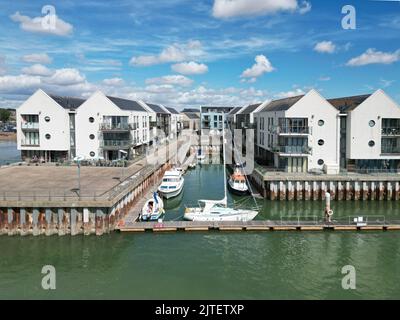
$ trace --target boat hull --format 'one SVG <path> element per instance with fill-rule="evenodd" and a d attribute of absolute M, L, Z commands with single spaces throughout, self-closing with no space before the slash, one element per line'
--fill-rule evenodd
<path fill-rule="evenodd" d="M 175 190 L 170 192 L 166 192 L 161 189 L 158 189 L 159 192 L 163 198 L 168 199 L 178 196 L 182 191 L 183 189 L 183 184 L 184 186 L 183 182 L 180 187 Z"/>
<path fill-rule="evenodd" d="M 212 222 L 219 222 L 223 221 L 232 222 L 238 221 L 243 222 L 251 221 L 257 216 L 258 212 L 251 210 L 235 210 L 235 213 L 227 214 L 203 213 L 201 209 L 195 208 L 188 208 L 184 215 L 184 219 L 189 221 Z"/>
<path fill-rule="evenodd" d="M 249 190 L 248 189 L 246 190 L 242 190 L 234 188 L 231 184 L 228 178 L 228 184 L 227 182 L 228 188 L 228 190 L 232 193 L 236 195 L 242 196 L 247 195 L 249 194 Z"/>

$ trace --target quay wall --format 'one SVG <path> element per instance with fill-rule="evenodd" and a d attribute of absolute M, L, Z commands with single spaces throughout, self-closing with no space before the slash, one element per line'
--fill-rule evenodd
<path fill-rule="evenodd" d="M 252 183 L 261 195 L 265 198 L 271 200 L 289 201 L 298 200 L 325 200 L 325 194 L 329 191 L 332 200 L 364 200 L 387 201 L 400 200 L 400 177 L 390 176 L 361 176 L 353 177 L 344 175 L 342 176 L 334 176 L 324 175 L 323 177 L 315 176 L 307 176 L 301 175 L 297 177 L 293 176 L 286 176 L 276 177 L 277 176 L 264 177 L 256 171 L 249 177 Z"/>
<path fill-rule="evenodd" d="M 76 201 L 72 203 L 60 201 L 0 201 L 0 235 L 61 235 L 76 235 L 80 234 L 89 235 L 93 234 L 100 235 L 114 231 L 118 223 L 129 211 L 150 189 L 154 187 L 154 182 L 160 180 L 164 173 L 170 166 L 168 162 L 159 167 L 141 172 L 134 182 L 126 188 L 122 188 L 114 193 L 110 199 L 99 199 Z"/>

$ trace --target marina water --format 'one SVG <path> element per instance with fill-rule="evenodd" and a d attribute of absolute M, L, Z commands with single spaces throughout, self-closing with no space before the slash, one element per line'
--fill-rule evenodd
<path fill-rule="evenodd" d="M 0 299 L 17 298 L 37 299 L 42 298 L 87 298 L 100 299 L 104 298 L 217 299 L 331 299 L 335 298 L 344 299 L 392 299 L 400 297 L 400 232 L 395 232 L 324 232 L 251 232 L 233 233 L 213 232 L 156 234 L 152 233 L 134 234 L 114 233 L 102 236 L 0 237 Z M 185 205 L 193 205 L 200 199 L 219 199 L 223 197 L 222 165 L 203 165 L 185 174 L 185 186 L 182 197 L 166 201 L 167 220 L 181 219 Z M 263 208 L 258 219 L 278 219 L 286 215 L 323 216 L 323 201 L 297 201 L 287 202 L 258 200 Z M 388 218 L 399 218 L 399 205 L 392 201 L 343 201 L 332 203 L 335 217 L 346 217 L 350 215 L 384 215 Z M 56 290 L 44 291 L 41 286 L 42 277 L 41 270 L 44 265 L 53 265 L 56 269 Z M 342 266 L 351 265 L 356 268 L 356 290 L 342 290 Z M 4 149 L 4 143 L 0 148 L 0 156 Z M 230 196 L 229 201 L 240 200 Z M 254 205 L 249 198 L 248 206 Z"/>

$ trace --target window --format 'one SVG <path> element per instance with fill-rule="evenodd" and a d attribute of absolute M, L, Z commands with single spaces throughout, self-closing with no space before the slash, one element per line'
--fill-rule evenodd
<path fill-rule="evenodd" d="M 94 140 L 95 139 L 95 135 L 94 134 L 90 134 L 89 138 L 92 140 Z"/>
<path fill-rule="evenodd" d="M 318 121 L 318 124 L 319 126 L 323 126 L 325 124 L 324 119 L 323 121 L 322 119 Z"/>
<path fill-rule="evenodd" d="M 47 116 L 44 118 L 46 122 L 50 122 L 50 118 L 51 117 Z"/>
<path fill-rule="evenodd" d="M 370 127 L 374 127 L 376 123 L 375 122 L 374 120 L 370 120 L 369 123 L 369 125 Z"/>
<path fill-rule="evenodd" d="M 89 122 L 92 123 L 95 121 L 93 117 L 89 117 Z"/>
<path fill-rule="evenodd" d="M 324 145 L 324 141 L 325 140 L 321 139 L 319 140 L 318 141 L 318 145 L 323 146 Z"/>
<path fill-rule="evenodd" d="M 319 164 L 317 165 L 323 165 L 324 164 L 324 160 L 320 159 L 319 159 L 317 163 Z"/>
<path fill-rule="evenodd" d="M 371 139 L 368 143 L 368 144 L 370 147 L 374 147 L 375 146 L 375 142 L 372 140 Z"/>
<path fill-rule="evenodd" d="M 50 134 L 46 134 L 45 137 L 48 141 L 51 137 L 51 135 Z"/>
<path fill-rule="evenodd" d="M 91 157 L 94 157 L 95 156 L 95 152 L 91 151 L 90 154 Z"/>

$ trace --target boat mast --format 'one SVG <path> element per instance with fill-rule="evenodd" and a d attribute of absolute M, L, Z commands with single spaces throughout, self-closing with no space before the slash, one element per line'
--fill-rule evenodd
<path fill-rule="evenodd" d="M 223 127 L 222 133 L 222 137 L 223 163 L 224 181 L 224 203 L 226 207 L 227 205 L 227 184 L 226 169 L 225 150 L 225 115 L 224 112 L 222 116 L 223 118 L 222 128 Z"/>

